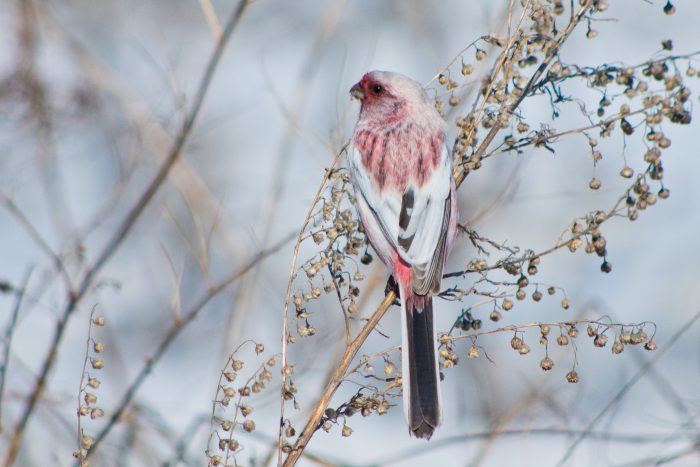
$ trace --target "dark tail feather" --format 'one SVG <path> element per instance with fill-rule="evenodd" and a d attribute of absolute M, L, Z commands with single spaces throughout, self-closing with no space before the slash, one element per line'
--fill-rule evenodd
<path fill-rule="evenodd" d="M 413 304 L 414 300 L 401 300 L 406 304 L 404 309 L 405 319 L 405 339 L 403 343 L 405 347 L 402 355 L 404 372 L 404 405 L 411 433 L 416 437 L 429 439 L 440 422 L 440 403 L 439 374 L 437 366 L 435 333 L 433 323 L 432 297 L 428 296 L 423 301 L 423 309 L 418 308 Z"/>

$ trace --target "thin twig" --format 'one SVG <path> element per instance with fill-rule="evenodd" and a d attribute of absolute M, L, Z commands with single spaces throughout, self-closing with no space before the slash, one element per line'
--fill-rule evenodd
<path fill-rule="evenodd" d="M 180 157 L 199 113 L 226 45 L 241 18 L 250 0 L 241 0 L 230 16 L 223 34 L 212 52 L 195 95 L 192 108 L 186 118 L 167 157 L 150 183 L 126 216 L 84 277 L 77 289 L 69 293 L 68 301 L 58 322 L 52 342 L 39 374 L 37 381 L 12 436 L 3 464 L 6 467 L 10 467 L 17 457 L 26 426 L 45 387 L 50 372 L 54 365 L 58 351 L 68 320 L 92 285 L 96 277 L 120 246 L 166 179 L 171 169 Z"/>
<path fill-rule="evenodd" d="M 280 418 L 280 425 L 278 433 L 278 443 L 277 447 L 278 461 L 278 465 L 281 465 L 282 459 L 282 441 L 284 421 L 284 413 L 285 403 L 284 394 L 287 376 L 286 372 L 287 362 L 288 317 L 289 308 L 292 292 L 292 284 L 297 275 L 297 264 L 298 256 L 304 233 L 312 220 L 315 207 L 320 199 L 328 181 L 332 175 L 334 168 L 339 161 L 347 146 L 347 143 L 336 155 L 326 173 L 311 203 L 303 224 L 298 233 L 296 243 L 293 250 L 284 304 L 282 336 L 281 341 L 281 369 Z"/>
<path fill-rule="evenodd" d="M 222 34 L 221 24 L 214 8 L 210 0 L 199 0 L 200 5 L 208 25 L 214 37 L 217 42 L 221 40 Z"/>
<path fill-rule="evenodd" d="M 623 464 L 620 464 L 616 467 L 645 467 L 650 465 L 659 466 L 675 461 L 692 454 L 698 454 L 700 451 L 700 446 L 696 443 L 695 443 L 680 450 L 662 456 L 654 455 Z"/>
<path fill-rule="evenodd" d="M 34 242 L 52 261 L 55 267 L 61 275 L 65 283 L 66 289 L 72 292 L 73 288 L 71 280 L 62 258 L 55 252 L 52 249 L 33 224 L 24 214 L 14 202 L 14 201 L 4 194 L 0 193 L 0 201 L 5 205 L 8 210 L 24 228 L 28 235 Z"/>
<path fill-rule="evenodd" d="M 90 350 L 92 339 L 93 321 L 97 305 L 94 305 L 89 316 L 89 322 L 88 333 L 86 341 L 86 347 L 81 375 L 78 394 L 77 397 L 77 406 L 79 409 L 77 412 L 77 457 L 79 465 L 87 467 L 86 458 L 89 452 L 83 446 L 82 415 L 80 411 L 83 396 L 85 388 L 84 384 L 88 362 L 90 357 Z"/>
<path fill-rule="evenodd" d="M 11 349 L 11 344 L 18 316 L 26 291 L 30 277 L 34 267 L 32 266 L 27 268 L 20 287 L 16 294 L 11 316 L 10 320 L 5 331 L 5 335 L 3 341 L 2 362 L 0 362 L 0 432 L 2 429 L 2 410 L 3 406 L 2 401 L 6 379 L 7 369 L 9 364 Z"/>

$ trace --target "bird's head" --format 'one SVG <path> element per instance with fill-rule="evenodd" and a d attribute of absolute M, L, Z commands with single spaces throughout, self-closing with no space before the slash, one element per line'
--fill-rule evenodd
<path fill-rule="evenodd" d="M 350 89 L 350 95 L 361 101 L 361 119 L 365 118 L 368 122 L 394 122 L 405 117 L 415 110 L 422 111 L 428 108 L 435 112 L 434 108 L 429 102 L 421 84 L 401 74 L 384 71 L 371 71 L 363 76 L 361 80 Z"/>

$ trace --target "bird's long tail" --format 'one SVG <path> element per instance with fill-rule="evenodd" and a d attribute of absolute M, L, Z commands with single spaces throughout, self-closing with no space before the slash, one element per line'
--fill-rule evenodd
<path fill-rule="evenodd" d="M 410 431 L 416 437 L 429 439 L 441 421 L 440 404 L 439 369 L 437 356 L 436 337 L 433 321 L 432 299 L 431 295 L 421 296 L 414 295 L 408 284 L 408 287 L 400 287 L 403 331 L 402 340 L 403 405 Z"/>

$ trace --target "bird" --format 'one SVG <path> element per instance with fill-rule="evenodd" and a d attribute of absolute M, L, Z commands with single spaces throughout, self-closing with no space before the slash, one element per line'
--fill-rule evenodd
<path fill-rule="evenodd" d="M 433 295 L 439 292 L 444 265 L 455 238 L 458 216 L 451 156 L 445 143 L 446 123 L 426 94 L 421 84 L 402 74 L 386 71 L 369 71 L 350 90 L 350 95 L 360 101 L 360 112 L 351 141 L 347 165 L 354 191 L 357 207 L 367 240 L 391 273 L 400 297 L 402 324 L 402 347 L 401 355 L 403 406 L 410 434 L 418 438 L 430 439 L 441 420 L 439 365 L 433 316 Z"/>

